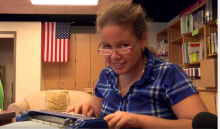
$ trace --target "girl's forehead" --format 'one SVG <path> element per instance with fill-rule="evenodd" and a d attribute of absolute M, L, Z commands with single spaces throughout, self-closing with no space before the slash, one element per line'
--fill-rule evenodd
<path fill-rule="evenodd" d="M 102 29 L 100 32 L 100 35 L 111 35 L 115 36 L 120 35 L 132 35 L 133 34 L 132 29 L 123 27 L 122 26 L 114 25 L 108 25 L 103 28 Z"/>

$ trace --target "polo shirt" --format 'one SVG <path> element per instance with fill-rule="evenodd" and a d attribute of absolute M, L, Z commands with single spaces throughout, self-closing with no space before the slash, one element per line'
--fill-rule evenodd
<path fill-rule="evenodd" d="M 101 109 L 100 118 L 103 118 L 108 115 L 117 111 L 122 111 L 137 114 L 147 115 L 167 119 L 178 119 L 171 108 L 171 107 L 185 98 L 193 94 L 198 92 L 193 84 L 181 67 L 175 64 L 154 57 L 152 53 L 145 47 L 144 55 L 148 58 L 145 64 L 145 68 L 144 72 L 139 81 L 132 84 L 129 90 L 126 95 L 122 99 L 120 90 L 118 84 L 118 76 L 110 66 L 106 67 L 101 71 L 100 76 L 95 88 L 95 95 L 98 97 L 103 98 L 102 108 Z"/>

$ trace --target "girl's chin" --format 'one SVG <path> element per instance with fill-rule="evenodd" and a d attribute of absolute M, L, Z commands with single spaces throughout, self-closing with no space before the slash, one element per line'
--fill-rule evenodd
<path fill-rule="evenodd" d="M 114 69 L 113 67 L 114 72 L 119 75 L 122 75 L 127 73 L 127 70 L 123 69 L 123 70 Z"/>

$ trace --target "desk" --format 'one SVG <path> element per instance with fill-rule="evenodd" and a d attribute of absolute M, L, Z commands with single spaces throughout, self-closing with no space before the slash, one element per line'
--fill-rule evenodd
<path fill-rule="evenodd" d="M 13 111 L 0 111 L 0 126 L 6 125 L 7 124 L 12 123 L 13 120 L 12 120 L 15 116 L 15 112 Z"/>

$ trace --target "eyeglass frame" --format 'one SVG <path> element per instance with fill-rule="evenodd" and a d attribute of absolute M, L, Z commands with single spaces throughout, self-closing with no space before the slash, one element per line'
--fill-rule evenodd
<path fill-rule="evenodd" d="M 130 49 L 130 52 L 124 54 L 128 54 L 129 53 L 132 52 L 133 49 L 136 44 L 136 41 L 140 38 L 140 36 L 142 33 L 139 34 L 135 41 L 134 41 L 130 47 L 126 47 L 126 50 L 127 48 Z M 101 41 L 97 50 L 99 54 L 104 55 L 99 52 L 99 50 L 103 50 L 103 49 L 99 49 L 100 47 L 102 42 Z M 112 55 L 113 51 L 117 51 L 118 49 L 121 49 L 121 48 L 116 48 L 116 49 L 110 49 L 111 50 L 111 54 L 108 55 Z M 124 55 L 123 53 L 122 55 Z M 122 48 L 123 49 L 123 48 Z M 119 54 L 119 53 L 118 53 Z"/>

